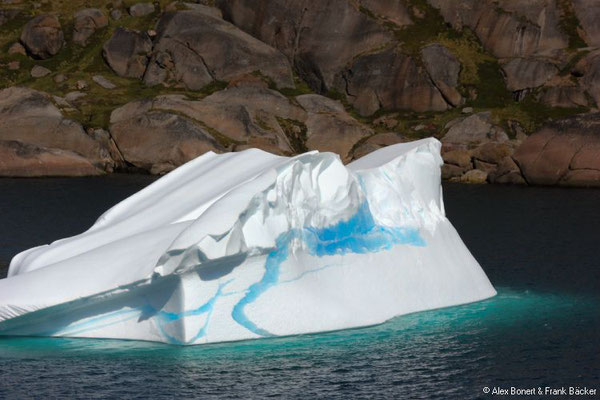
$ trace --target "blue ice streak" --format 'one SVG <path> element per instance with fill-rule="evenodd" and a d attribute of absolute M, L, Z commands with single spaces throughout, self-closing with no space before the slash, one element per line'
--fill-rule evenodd
<path fill-rule="evenodd" d="M 196 342 L 199 339 L 206 336 L 209 323 L 213 312 L 214 306 L 218 298 L 223 295 L 222 289 L 232 280 L 230 280 L 220 284 L 215 295 L 202 305 L 194 309 L 185 311 L 178 313 L 166 312 L 161 310 L 157 312 L 158 321 L 158 325 L 162 335 L 172 344 L 182 345 Z M 195 316 L 207 313 L 206 319 L 202 327 L 197 334 L 186 342 L 185 343 L 170 335 L 166 331 L 164 325 L 166 323 L 170 323 L 189 316 Z"/>
<path fill-rule="evenodd" d="M 414 228 L 389 227 L 376 224 L 371 213 L 367 202 L 364 202 L 350 219 L 322 228 L 307 227 L 300 229 L 295 229 L 281 234 L 276 240 L 276 247 L 268 254 L 265 266 L 265 273 L 260 281 L 250 286 L 245 295 L 233 308 L 232 317 L 236 322 L 255 334 L 262 336 L 273 336 L 273 334 L 264 329 L 259 327 L 245 316 L 245 307 L 256 300 L 266 291 L 279 283 L 280 266 L 288 258 L 290 243 L 295 239 L 301 239 L 305 244 L 310 255 L 321 257 L 331 255 L 341 255 L 349 253 L 357 253 L 361 254 L 377 252 L 390 249 L 393 245 L 404 244 L 416 246 L 425 246 L 425 242 L 421 237 L 418 229 Z"/>

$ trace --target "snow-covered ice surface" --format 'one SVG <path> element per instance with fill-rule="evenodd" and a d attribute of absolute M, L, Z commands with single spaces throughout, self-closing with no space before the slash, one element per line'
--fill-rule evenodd
<path fill-rule="evenodd" d="M 19 253 L 11 262 L 8 278 L 0 281 L 0 335 L 25 335 L 136 339 L 178 344 L 196 344 L 336 330 L 380 323 L 402 314 L 482 300 L 497 294 L 486 276 L 445 216 L 440 181 L 440 143 L 433 138 L 383 148 L 344 167 L 336 154 L 312 152 L 289 158 L 253 149 L 237 153 L 206 154 L 186 164 L 105 212 L 87 232 Z"/>

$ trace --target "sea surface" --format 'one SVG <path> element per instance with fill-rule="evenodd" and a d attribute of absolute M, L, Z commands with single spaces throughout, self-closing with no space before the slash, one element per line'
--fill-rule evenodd
<path fill-rule="evenodd" d="M 310 335 L 190 347 L 181 347 L 130 341 L 45 338 L 0 338 L 0 399 L 109 398 L 254 398 L 277 397 L 304 399 L 321 398 L 485 399 L 514 397 L 483 393 L 486 388 L 518 389 L 563 388 L 596 389 L 596 395 L 569 396 L 525 395 L 513 398 L 526 399 L 600 398 L 600 195 L 600 190 L 445 184 L 444 189 L 446 213 L 499 292 L 497 296 L 483 302 L 402 316 L 374 327 Z M 0 179 L 0 277 L 4 277 L 11 257 L 24 249 L 78 233 L 88 228 L 105 209 L 154 181 L 150 176 L 118 175 L 109 177 L 62 179 Z"/>

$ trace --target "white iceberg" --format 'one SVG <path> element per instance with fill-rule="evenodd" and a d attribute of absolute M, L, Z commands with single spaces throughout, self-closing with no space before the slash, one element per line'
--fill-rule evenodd
<path fill-rule="evenodd" d="M 445 216 L 440 183 L 440 143 L 433 138 L 386 147 L 345 166 L 336 154 L 312 152 L 289 158 L 253 149 L 237 153 L 220 154 L 208 153 L 186 164 L 105 212 L 87 232 L 22 252 L 11 261 L 8 278 L 0 280 L 0 335 L 57 336 L 148 340 L 176 344 L 197 344 L 328 331 L 378 324 L 398 315 L 482 300 L 497 294 L 488 279 Z"/>

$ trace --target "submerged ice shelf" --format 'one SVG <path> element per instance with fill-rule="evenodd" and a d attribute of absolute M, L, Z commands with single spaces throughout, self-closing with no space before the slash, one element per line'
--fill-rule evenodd
<path fill-rule="evenodd" d="M 440 180 L 440 143 L 433 138 L 386 147 L 345 166 L 336 154 L 312 152 L 289 158 L 253 149 L 237 153 L 206 154 L 186 164 L 105 212 L 87 232 L 19 253 L 11 262 L 8 278 L 0 281 L 0 335 L 29 335 L 136 339 L 178 344 L 196 344 L 335 330 L 376 324 L 402 314 L 482 300 L 497 293 L 444 214 Z"/>

